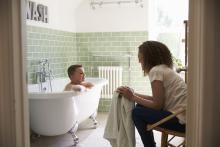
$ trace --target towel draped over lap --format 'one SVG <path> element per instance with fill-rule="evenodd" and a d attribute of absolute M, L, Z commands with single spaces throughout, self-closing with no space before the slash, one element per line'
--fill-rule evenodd
<path fill-rule="evenodd" d="M 113 147 L 135 147 L 135 129 L 132 118 L 132 111 L 135 105 L 134 102 L 130 101 L 127 99 L 123 97 L 120 97 L 118 93 L 115 92 L 113 96 L 110 110 L 105 128 L 103 137 L 109 141 L 112 146 Z"/>

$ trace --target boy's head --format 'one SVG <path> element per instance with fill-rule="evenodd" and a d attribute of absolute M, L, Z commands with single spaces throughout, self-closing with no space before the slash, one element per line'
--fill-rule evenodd
<path fill-rule="evenodd" d="M 77 65 L 72 65 L 68 68 L 67 73 L 68 71 L 68 75 L 70 79 L 72 84 L 79 84 L 84 81 L 85 78 L 84 69 L 82 66 L 82 65 L 75 64 Z"/>

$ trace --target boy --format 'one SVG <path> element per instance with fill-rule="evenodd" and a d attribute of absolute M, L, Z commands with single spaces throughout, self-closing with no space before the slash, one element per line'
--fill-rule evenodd
<path fill-rule="evenodd" d="M 85 91 L 87 87 L 88 89 L 89 87 L 89 89 L 93 87 L 94 85 L 91 83 L 83 81 L 85 80 L 85 76 L 84 69 L 81 65 L 75 64 L 77 65 L 72 65 L 68 68 L 67 73 L 68 71 L 68 75 L 71 81 L 66 85 L 64 91 L 73 91 L 71 90 L 78 91 Z"/>

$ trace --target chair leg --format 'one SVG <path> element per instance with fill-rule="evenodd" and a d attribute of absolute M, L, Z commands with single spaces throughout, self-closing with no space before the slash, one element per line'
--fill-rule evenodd
<path fill-rule="evenodd" d="M 185 147 L 185 139 L 181 144 L 176 147 L 182 147 L 180 146 Z"/>
<path fill-rule="evenodd" d="M 164 133 L 165 132 L 162 132 L 161 143 L 161 147 L 168 147 L 168 143 L 167 142 L 168 138 L 168 134 Z"/>

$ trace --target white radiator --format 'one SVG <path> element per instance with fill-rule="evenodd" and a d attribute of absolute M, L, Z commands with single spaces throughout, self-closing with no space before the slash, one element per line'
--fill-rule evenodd
<path fill-rule="evenodd" d="M 98 69 L 99 76 L 100 78 L 104 78 L 108 80 L 108 84 L 103 87 L 101 95 L 102 98 L 112 98 L 113 94 L 113 93 L 116 89 L 117 88 L 122 85 L 122 67 L 120 66 L 99 66 Z"/>

